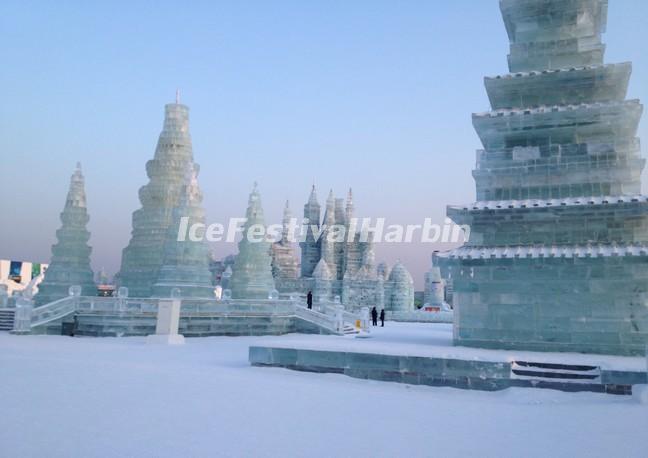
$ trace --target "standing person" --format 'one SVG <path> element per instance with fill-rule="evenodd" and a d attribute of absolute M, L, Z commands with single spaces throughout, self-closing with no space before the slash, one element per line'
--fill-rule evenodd
<path fill-rule="evenodd" d="M 377 326 L 378 313 L 376 307 L 374 306 L 371 311 L 372 323 L 373 326 Z"/>
<path fill-rule="evenodd" d="M 381 327 L 384 327 L 385 316 L 385 312 L 384 308 L 382 309 L 381 310 L 380 315 Z"/>
<path fill-rule="evenodd" d="M 308 309 L 312 309 L 313 302 L 313 298 L 312 291 L 308 291 L 307 298 L 307 307 Z"/>

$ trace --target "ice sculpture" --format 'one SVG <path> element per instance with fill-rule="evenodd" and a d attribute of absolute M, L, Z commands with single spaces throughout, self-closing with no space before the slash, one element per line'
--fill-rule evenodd
<path fill-rule="evenodd" d="M 34 298 L 35 304 L 39 306 L 67 296 L 71 285 L 81 285 L 83 295 L 90 296 L 97 296 L 97 289 L 93 280 L 94 275 L 90 265 L 90 258 L 91 248 L 88 244 L 90 234 L 86 227 L 89 220 L 87 209 L 83 174 L 79 163 L 70 180 L 70 185 L 63 211 L 60 215 L 62 226 L 56 233 L 58 242 L 52 246 L 52 258 L 43 280 L 39 285 L 39 292 Z"/>
<path fill-rule="evenodd" d="M 385 302 L 384 306 L 385 310 L 400 312 L 401 311 L 414 311 L 414 283 L 411 275 L 399 260 L 393 267 L 385 284 Z"/>
<path fill-rule="evenodd" d="M 289 234 L 291 215 L 289 206 L 289 202 L 286 202 L 283 218 L 282 227 L 282 235 L 280 240 L 272 244 L 272 270 L 275 281 L 280 280 L 285 280 L 289 281 L 298 279 L 299 269 Z"/>
<path fill-rule="evenodd" d="M 132 297 L 151 297 L 153 284 L 157 281 L 164 259 L 166 238 L 173 219 L 173 212 L 179 203 L 187 169 L 193 162 L 192 144 L 189 132 L 189 108 L 177 102 L 166 105 L 163 128 L 158 141 L 154 158 L 147 163 L 146 168 L 150 182 L 140 189 L 139 194 L 142 207 L 133 213 L 133 224 L 132 235 L 129 245 L 123 250 L 121 269 L 117 279 L 119 285 L 128 287 Z"/>
<path fill-rule="evenodd" d="M 190 164 L 187 170 L 186 181 L 182 191 L 178 207 L 174 211 L 173 221 L 168 232 L 164 252 L 164 260 L 152 292 L 153 297 L 171 297 L 171 292 L 177 288 L 182 298 L 215 298 L 209 267 L 210 253 L 205 239 L 193 240 L 184 233 L 181 228 L 187 228 L 197 224 L 205 225 L 205 212 L 201 206 L 202 194 L 197 181 L 198 165 Z"/>
<path fill-rule="evenodd" d="M 477 164 L 474 174 L 478 202 L 466 206 L 448 207 L 448 214 L 458 225 L 471 225 L 470 240 L 461 248 L 438 255 L 445 273 L 453 275 L 455 342 L 460 345 L 550 351 L 571 351 L 618 354 L 643 354 L 648 336 L 648 197 L 639 195 L 641 172 L 645 164 L 636 134 L 643 107 L 638 100 L 625 100 L 632 64 L 603 64 L 604 46 L 600 40 L 607 21 L 607 0 L 500 0 L 500 6 L 510 43 L 509 66 L 511 74 L 484 79 L 493 111 L 473 115 L 473 124 L 485 148 L 477 153 Z"/>
<path fill-rule="evenodd" d="M 270 249 L 270 242 L 266 240 L 255 240 L 255 228 L 265 228 L 264 216 L 259 192 L 256 182 L 249 198 L 245 224 L 243 230 L 243 236 L 238 245 L 239 249 L 232 271 L 232 275 L 229 281 L 229 286 L 233 299 L 267 299 L 270 292 L 275 289 L 272 273 Z"/>

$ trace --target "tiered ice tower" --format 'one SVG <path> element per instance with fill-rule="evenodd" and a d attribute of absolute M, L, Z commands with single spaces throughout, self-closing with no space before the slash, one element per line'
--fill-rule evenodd
<path fill-rule="evenodd" d="M 88 296 L 97 296 L 96 286 L 93 280 L 94 276 L 90 266 L 90 258 L 91 248 L 88 244 L 90 234 L 86 227 L 89 220 L 86 203 L 86 196 L 84 186 L 84 179 L 81 169 L 81 165 L 77 163 L 77 167 L 71 178 L 70 185 L 63 211 L 60 215 L 62 226 L 56 233 L 58 242 L 52 246 L 52 255 L 51 262 L 39 287 L 39 292 L 34 298 L 37 306 L 45 304 L 68 296 L 70 286 L 78 285 L 82 287 L 81 294 Z"/>
<path fill-rule="evenodd" d="M 187 170 L 186 181 L 180 196 L 180 202 L 173 213 L 173 221 L 169 228 L 165 245 L 163 264 L 159 272 L 157 281 L 153 287 L 152 296 L 157 297 L 171 297 L 173 290 L 177 288 L 182 298 L 202 298 L 213 299 L 215 296 L 209 268 L 210 253 L 206 242 L 203 237 L 198 240 L 192 240 L 186 230 L 196 224 L 205 225 L 205 212 L 201 205 L 202 199 L 202 193 L 199 187 L 197 178 L 198 166 L 192 163 Z"/>
<path fill-rule="evenodd" d="M 187 169 L 193 162 L 192 145 L 189 130 L 189 108 L 179 102 L 176 96 L 176 103 L 165 105 L 165 117 L 162 131 L 159 138 L 154 158 L 147 163 L 146 168 L 150 182 L 139 190 L 139 195 L 142 207 L 133 213 L 133 224 L 132 235 L 129 245 L 123 250 L 121 268 L 118 279 L 119 286 L 129 287 L 129 295 L 133 297 L 149 297 L 152 293 L 152 286 L 157 280 L 160 269 L 163 263 L 165 239 L 172 221 L 173 211 L 179 203 Z"/>
<path fill-rule="evenodd" d="M 453 276 L 455 292 L 455 343 L 481 347 L 622 354 L 643 353 L 648 336 L 648 199 L 640 194 L 640 174 L 645 164 L 636 134 L 643 106 L 637 100 L 625 100 L 632 64 L 602 64 L 605 47 L 600 40 L 607 20 L 607 0 L 500 0 L 500 6 L 510 41 L 509 74 L 484 80 L 493 111 L 473 115 L 473 124 L 485 148 L 477 153 L 475 177 L 478 202 L 465 207 L 449 207 L 448 214 L 456 223 L 471 225 L 470 241 L 459 249 L 438 256 L 446 274 Z"/>
<path fill-rule="evenodd" d="M 233 299 L 268 299 L 270 294 L 275 288 L 271 264 L 270 242 L 266 240 L 256 240 L 254 228 L 265 227 L 264 216 L 259 191 L 255 182 L 254 188 L 249 197 L 248 205 L 246 213 L 246 222 L 243 229 L 243 236 L 238 245 L 239 251 L 235 261 L 229 285 Z"/>

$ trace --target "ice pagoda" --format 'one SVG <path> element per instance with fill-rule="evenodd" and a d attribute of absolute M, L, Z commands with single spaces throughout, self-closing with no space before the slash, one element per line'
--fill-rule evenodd
<path fill-rule="evenodd" d="M 471 225 L 470 240 L 461 248 L 438 255 L 445 274 L 454 280 L 455 344 L 492 348 L 624 354 L 643 354 L 648 336 L 648 197 L 640 195 L 640 175 L 645 164 L 636 134 L 643 107 L 638 100 L 625 100 L 632 64 L 603 64 L 605 46 L 600 39 L 607 21 L 607 0 L 500 0 L 500 6 L 510 43 L 509 74 L 484 79 L 492 110 L 473 115 L 473 123 L 484 148 L 478 152 L 474 174 L 478 202 L 460 207 L 449 207 L 448 214 L 458 225 Z"/>
<path fill-rule="evenodd" d="M 249 198 L 246 214 L 246 220 L 243 230 L 243 236 L 238 245 L 239 249 L 232 271 L 232 275 L 229 281 L 229 288 L 234 299 L 268 299 L 271 293 L 275 290 L 275 286 L 272 271 L 272 260 L 270 242 L 266 240 L 255 240 L 255 228 L 266 227 L 259 191 L 256 182 Z"/>
<path fill-rule="evenodd" d="M 94 276 L 90 266 L 90 258 L 91 248 L 88 244 L 90 234 L 86 227 L 89 220 L 84 185 L 84 177 L 79 163 L 73 175 L 72 175 L 64 209 L 60 215 L 62 226 L 57 232 L 57 243 L 52 246 L 52 258 L 43 280 L 39 285 L 39 292 L 34 298 L 35 304 L 39 306 L 68 296 L 70 286 L 81 286 L 81 294 L 89 296 L 97 296 L 97 289 L 93 280 Z"/>
<path fill-rule="evenodd" d="M 187 168 L 186 182 L 181 193 L 180 202 L 173 214 L 173 221 L 169 228 L 165 245 L 163 263 L 152 291 L 152 295 L 156 297 L 171 297 L 173 289 L 177 288 L 182 298 L 204 298 L 211 299 L 215 298 L 209 265 L 211 256 L 205 239 L 193 240 L 186 235 L 186 228 L 199 224 L 205 225 L 205 212 L 201 206 L 202 194 L 197 181 L 198 165 L 192 164 Z"/>
<path fill-rule="evenodd" d="M 160 269 L 164 263 L 165 243 L 169 227 L 172 223 L 174 209 L 179 205 L 187 168 L 193 164 L 192 144 L 189 129 L 189 108 L 181 103 L 176 95 L 176 103 L 166 104 L 164 123 L 153 159 L 146 164 L 146 169 L 150 182 L 140 189 L 139 195 L 142 206 L 133 213 L 133 226 L 130 244 L 123 250 L 121 268 L 118 277 L 119 286 L 129 287 L 129 295 L 133 297 L 151 297 L 153 284 L 157 281 Z"/>

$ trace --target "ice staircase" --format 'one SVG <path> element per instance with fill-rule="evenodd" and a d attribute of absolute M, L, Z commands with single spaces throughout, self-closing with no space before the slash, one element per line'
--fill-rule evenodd
<path fill-rule="evenodd" d="M 15 309 L 11 308 L 0 308 L 0 331 L 10 331 L 13 329 L 14 321 Z"/>
<path fill-rule="evenodd" d="M 341 330 L 337 328 L 337 324 L 334 315 L 330 313 L 322 313 L 297 304 L 295 308 L 295 316 L 299 319 L 306 321 L 323 329 L 333 334 L 342 335 L 356 334 L 358 331 L 354 325 L 356 317 L 348 312 L 343 312 L 343 327 Z"/>
<path fill-rule="evenodd" d="M 511 365 L 511 379 L 515 379 L 548 383 L 575 384 L 601 384 L 601 370 L 599 366 L 579 365 L 574 365 L 558 363 L 514 361 Z"/>

